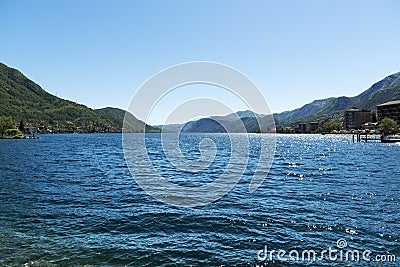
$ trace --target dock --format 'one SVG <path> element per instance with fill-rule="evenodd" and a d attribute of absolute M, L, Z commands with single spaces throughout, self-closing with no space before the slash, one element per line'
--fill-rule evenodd
<path fill-rule="evenodd" d="M 366 141 L 364 142 L 373 141 L 381 141 L 381 135 L 375 134 L 371 134 L 363 132 L 357 132 L 352 134 L 352 139 L 353 143 L 357 142 Z"/>

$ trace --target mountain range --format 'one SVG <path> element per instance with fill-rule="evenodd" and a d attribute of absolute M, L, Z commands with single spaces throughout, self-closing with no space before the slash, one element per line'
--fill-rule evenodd
<path fill-rule="evenodd" d="M 275 132 L 275 124 L 272 115 L 262 115 L 248 110 L 229 114 L 225 116 L 214 116 L 200 119 L 182 124 L 158 125 L 154 126 L 160 128 L 164 132 L 176 132 L 180 130 L 187 133 L 205 133 L 209 132 L 216 133 L 222 133 L 226 132 L 235 133 L 240 133 Z"/>
<path fill-rule="evenodd" d="M 344 111 L 353 107 L 375 110 L 377 105 L 386 102 L 400 99 L 400 72 L 396 72 L 375 83 L 369 88 L 358 95 L 353 97 L 348 97 L 344 96 L 338 97 L 333 97 L 314 101 L 303 106 L 297 109 L 276 114 L 274 116 L 277 126 L 294 126 L 301 122 L 322 121 L 332 121 L 341 122 Z"/>
<path fill-rule="evenodd" d="M 121 132 L 125 115 L 127 116 L 125 132 L 143 132 L 145 128 L 147 131 L 160 131 L 150 126 L 139 120 L 131 114 L 120 109 L 114 108 L 92 109 L 80 104 L 54 96 L 45 91 L 37 84 L 29 79 L 17 70 L 0 63 L 0 116 L 11 116 L 16 123 L 22 121 L 26 123 L 32 123 L 40 127 L 42 132 Z"/>
<path fill-rule="evenodd" d="M 187 132 L 268 132 L 275 131 L 275 127 L 295 126 L 299 123 L 315 121 L 321 122 L 330 121 L 341 122 L 345 110 L 354 107 L 376 110 L 376 105 L 389 101 L 400 99 L 400 72 L 394 73 L 375 83 L 369 88 L 358 95 L 352 97 L 342 96 L 316 100 L 296 109 L 270 115 L 257 114 L 251 111 L 241 111 L 224 116 L 214 116 L 200 119 L 182 124 L 175 124 L 151 126 L 139 120 L 132 114 L 121 109 L 108 107 L 100 109 L 92 109 L 80 104 L 51 95 L 25 76 L 19 71 L 0 63 L 0 116 L 11 116 L 17 124 L 20 120 L 41 126 L 43 131 L 62 132 L 121 132 L 125 115 L 126 117 L 125 132 L 157 132 L 161 130 L 165 132 L 175 132 L 181 130 Z"/>
<path fill-rule="evenodd" d="M 290 126 L 295 127 L 301 122 L 325 122 L 327 121 L 342 122 L 344 111 L 353 107 L 363 108 L 372 110 L 376 110 L 376 105 L 386 102 L 400 99 L 400 72 L 397 72 L 375 83 L 368 89 L 356 96 L 352 97 L 340 96 L 342 97 L 332 97 L 313 101 L 297 109 L 273 114 L 276 126 L 281 127 Z M 166 125 L 157 125 L 164 131 L 178 131 L 181 127 L 183 132 L 225 132 L 221 125 L 222 123 L 228 125 L 228 129 L 232 132 L 243 132 L 237 128 L 240 123 L 237 117 L 240 118 L 248 132 L 270 132 L 272 126 L 271 122 L 266 115 L 257 114 L 250 111 L 242 111 L 222 117 L 210 117 L 188 122 L 184 125 L 180 124 Z M 265 124 L 260 130 L 257 122 L 256 117 Z M 269 120 L 269 124 L 264 122 Z"/>

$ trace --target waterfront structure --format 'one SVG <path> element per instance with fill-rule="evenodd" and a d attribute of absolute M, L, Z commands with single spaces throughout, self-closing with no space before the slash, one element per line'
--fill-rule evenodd
<path fill-rule="evenodd" d="M 319 122 L 310 122 L 309 125 L 309 132 L 312 132 L 317 131 L 320 125 L 319 126 Z"/>
<path fill-rule="evenodd" d="M 374 131 L 378 130 L 378 123 L 376 122 L 369 122 L 364 124 L 363 124 L 361 128 L 363 130 L 367 130 Z"/>
<path fill-rule="evenodd" d="M 35 138 L 37 136 L 38 130 L 37 132 L 37 128 L 33 123 L 29 123 L 24 126 L 25 135 L 26 133 L 27 135 L 27 137 L 30 138 Z"/>
<path fill-rule="evenodd" d="M 311 133 L 317 131 L 320 127 L 320 123 L 318 122 L 312 122 L 308 123 L 299 123 L 298 126 L 298 132 L 301 133 Z"/>
<path fill-rule="evenodd" d="M 307 124 L 305 123 L 301 123 L 298 125 L 298 129 L 300 133 L 306 133 L 307 131 Z"/>
<path fill-rule="evenodd" d="M 372 121 L 371 110 L 364 109 L 360 109 L 354 107 L 350 109 L 345 111 L 344 117 L 343 126 L 345 130 L 351 130 L 355 129 L 356 130 L 361 129 L 361 126 L 364 124 Z"/>
<path fill-rule="evenodd" d="M 388 102 L 378 105 L 377 106 L 378 122 L 380 122 L 385 118 L 389 118 L 394 120 L 398 123 L 396 124 L 400 124 L 400 100 L 395 100 L 397 101 L 392 101 Z"/>

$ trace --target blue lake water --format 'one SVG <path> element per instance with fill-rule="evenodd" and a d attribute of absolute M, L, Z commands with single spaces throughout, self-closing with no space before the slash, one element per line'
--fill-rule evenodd
<path fill-rule="evenodd" d="M 400 145 L 375 142 L 353 144 L 350 136 L 293 135 L 278 135 L 274 162 L 265 182 L 255 191 L 249 194 L 248 189 L 252 169 L 257 162 L 257 157 L 249 160 L 246 173 L 235 188 L 222 198 L 203 207 L 191 208 L 174 207 L 154 199 L 141 189 L 132 177 L 124 160 L 121 134 L 83 134 L 79 135 L 42 135 L 40 140 L 0 140 L 0 266 L 258 266 L 345 266 L 398 266 L 400 259 Z M 337 241 L 345 242 L 342 250 L 372 251 L 368 258 L 373 262 L 361 261 L 357 263 L 325 258 L 318 261 L 279 261 L 276 254 L 260 262 L 259 255 L 264 256 L 265 246 L 270 250 L 313 250 L 317 252 L 331 248 L 339 249 Z M 193 180 L 191 174 L 187 172 L 187 179 L 175 182 L 179 184 L 203 182 L 224 171 L 230 153 L 226 135 L 220 134 L 206 135 L 217 142 L 217 156 L 212 165 Z M 199 151 L 193 148 L 204 135 L 184 135 L 181 149 L 184 156 L 196 158 Z M 161 158 L 154 161 L 158 170 L 173 181 L 175 172 L 174 167 Z M 159 134 L 149 134 L 148 145 L 154 143 L 153 152 L 157 156 Z M 397 255 L 396 262 L 378 262 L 376 256 L 386 259 Z M 257 135 L 251 135 L 252 144 L 257 146 Z"/>

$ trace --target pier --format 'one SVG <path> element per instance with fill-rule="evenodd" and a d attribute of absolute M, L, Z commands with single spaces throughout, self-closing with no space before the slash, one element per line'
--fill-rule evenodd
<path fill-rule="evenodd" d="M 360 132 L 358 131 L 352 134 L 352 139 L 353 143 L 357 142 L 366 141 L 364 142 L 371 141 L 381 141 L 381 135 L 376 134 L 372 134 L 365 132 Z"/>

